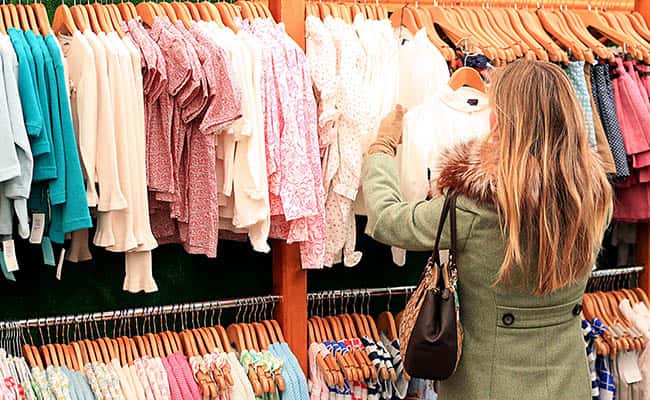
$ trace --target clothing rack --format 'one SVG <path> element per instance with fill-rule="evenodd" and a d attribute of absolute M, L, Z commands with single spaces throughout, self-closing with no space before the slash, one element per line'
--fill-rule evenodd
<path fill-rule="evenodd" d="M 400 286 L 396 287 L 376 288 L 359 288 L 351 289 L 329 290 L 309 293 L 307 297 L 308 301 L 326 300 L 336 298 L 360 298 L 397 295 L 402 294 L 411 294 L 416 288 L 416 286 Z"/>
<path fill-rule="evenodd" d="M 616 276 L 637 273 L 644 271 L 644 266 L 632 266 L 630 267 L 616 268 L 612 269 L 594 270 L 591 274 L 590 278 L 596 278 Z"/>
<path fill-rule="evenodd" d="M 232 299 L 158 306 L 90 313 L 52 317 L 19 320 L 17 321 L 6 321 L 0 322 L 0 330 L 9 330 L 27 328 L 36 328 L 51 327 L 61 325 L 67 325 L 73 323 L 110 321 L 122 318 L 130 319 L 151 316 L 156 316 L 190 312 L 214 310 L 220 310 L 232 308 L 257 306 L 269 304 L 275 305 L 281 300 L 281 296 L 275 295 L 262 296 Z"/>

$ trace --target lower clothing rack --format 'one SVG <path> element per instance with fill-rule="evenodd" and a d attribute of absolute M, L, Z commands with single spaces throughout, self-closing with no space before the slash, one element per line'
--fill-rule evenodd
<path fill-rule="evenodd" d="M 127 319 L 180 313 L 248 307 L 257 307 L 272 304 L 274 305 L 281 300 L 281 296 L 275 295 L 252 297 L 210 301 L 146 307 L 90 313 L 70 315 L 55 317 L 49 317 L 0 322 L 0 330 L 18 329 L 27 328 L 36 328 L 61 325 L 66 325 L 74 323 L 109 321 L 123 318 Z"/>

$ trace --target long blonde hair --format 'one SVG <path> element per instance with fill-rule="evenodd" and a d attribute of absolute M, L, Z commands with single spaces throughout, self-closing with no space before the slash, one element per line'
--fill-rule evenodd
<path fill-rule="evenodd" d="M 505 257 L 496 281 L 507 286 L 512 283 L 514 268 L 532 267 L 535 274 L 534 291 L 535 295 L 544 295 L 576 282 L 590 271 L 601 245 L 602 237 L 612 205 L 612 190 L 598 156 L 590 147 L 582 110 L 567 75 L 556 65 L 547 62 L 520 60 L 496 72 L 489 92 L 495 120 L 492 129 L 492 139 L 499 142 L 500 155 L 497 170 L 497 206 L 505 241 Z"/>

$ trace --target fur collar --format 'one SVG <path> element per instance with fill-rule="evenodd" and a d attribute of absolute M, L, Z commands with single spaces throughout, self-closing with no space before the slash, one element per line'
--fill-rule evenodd
<path fill-rule="evenodd" d="M 496 143 L 484 140 L 473 140 L 469 142 L 459 144 L 444 151 L 440 157 L 438 178 L 436 186 L 441 193 L 451 189 L 462 195 L 484 205 L 497 206 L 496 191 L 497 157 L 498 151 Z"/>

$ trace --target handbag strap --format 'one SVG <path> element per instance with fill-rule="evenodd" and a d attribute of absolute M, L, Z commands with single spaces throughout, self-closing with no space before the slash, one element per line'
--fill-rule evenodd
<path fill-rule="evenodd" d="M 441 237 L 448 214 L 450 215 L 451 241 L 450 252 L 450 265 L 452 259 L 454 264 L 457 252 L 457 238 L 456 215 L 456 200 L 457 194 L 452 191 L 448 191 L 445 197 L 445 201 L 443 205 L 438 227 L 432 256 L 433 260 L 437 265 L 441 265 L 439 251 Z"/>

